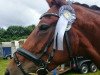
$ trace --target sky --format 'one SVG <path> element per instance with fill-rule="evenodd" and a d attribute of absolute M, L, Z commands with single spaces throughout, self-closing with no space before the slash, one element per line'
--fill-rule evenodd
<path fill-rule="evenodd" d="M 39 16 L 40 18 L 41 14 L 45 13 L 49 8 L 48 3 L 47 5 L 46 0 L 0 0 L 0 27 L 6 28 L 11 25 L 17 25 L 26 26 L 34 24 L 37 25 L 39 21 Z M 100 8 L 100 1 L 98 0 L 73 0 L 71 1 L 83 3 L 90 5 L 98 5 Z"/>

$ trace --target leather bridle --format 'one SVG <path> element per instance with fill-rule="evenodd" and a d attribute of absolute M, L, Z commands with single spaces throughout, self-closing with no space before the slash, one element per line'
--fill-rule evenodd
<path fill-rule="evenodd" d="M 41 57 L 38 57 L 30 52 L 22 48 L 18 48 L 16 52 L 14 54 L 14 60 L 17 65 L 17 67 L 19 67 L 23 74 L 24 75 L 31 75 L 34 73 L 29 73 L 25 72 L 25 71 L 22 66 L 22 64 L 19 60 L 16 54 L 18 54 L 33 62 L 33 63 L 39 67 L 38 71 L 37 69 L 37 74 L 42 73 L 44 73 L 40 75 L 45 75 L 49 72 L 47 67 L 48 65 L 51 61 L 54 55 L 55 51 L 56 50 L 52 48 L 51 53 L 48 54 L 48 59 L 45 61 L 41 59 L 47 52 L 49 47 L 50 47 L 54 40 L 54 39 L 53 37 L 50 41 L 49 39 L 46 45 L 43 49 L 40 50 L 44 52 L 39 56 Z M 66 43 L 68 46 L 67 45 L 68 49 L 68 51 L 70 58 L 71 56 L 71 46 L 68 38 L 67 31 L 66 32 L 66 36 L 65 34 L 66 39 Z M 46 16 L 54 16 L 59 18 L 59 15 L 54 13 L 46 13 L 44 14 L 43 14 L 41 18 L 45 17 Z"/>
<path fill-rule="evenodd" d="M 44 52 L 39 56 L 41 57 L 36 57 L 38 56 L 34 55 L 28 51 L 22 48 L 18 48 L 16 52 L 14 54 L 14 60 L 17 65 L 17 67 L 19 67 L 23 74 L 24 75 L 30 75 L 33 73 L 26 73 L 23 68 L 21 63 L 18 58 L 16 54 L 18 54 L 33 62 L 34 64 L 35 62 L 35 66 L 36 64 L 39 68 L 37 71 L 37 73 L 40 73 L 42 70 L 42 73 L 45 73 L 43 75 L 47 74 L 49 72 L 47 68 L 48 65 L 51 61 L 54 55 L 55 50 L 53 48 L 51 52 L 51 53 L 48 54 L 48 59 L 45 61 L 41 59 L 47 52 L 49 47 L 50 47 L 53 41 L 53 37 L 51 40 L 49 40 L 44 48 L 45 49 L 42 49 L 40 50 Z M 58 14 L 52 13 L 46 13 L 42 15 L 40 19 L 46 16 L 54 16 L 59 18 Z"/>
<path fill-rule="evenodd" d="M 53 38 L 51 41 L 47 43 L 46 47 L 44 48 L 43 53 L 39 56 L 41 57 L 37 57 L 37 56 L 22 48 L 18 48 L 16 52 L 14 54 L 14 60 L 17 65 L 17 67 L 19 67 L 21 71 L 22 71 L 24 75 L 30 75 L 33 73 L 26 73 L 22 67 L 22 65 L 20 61 L 19 62 L 18 58 L 16 54 L 18 54 L 33 62 L 34 64 L 35 62 L 35 66 L 36 64 L 39 68 L 36 72 L 36 73 L 40 73 L 42 70 L 42 73 L 45 73 L 43 75 L 48 73 L 49 72 L 47 68 L 48 65 L 51 61 L 54 55 L 55 50 L 53 48 L 50 54 L 48 54 L 48 59 L 45 61 L 41 59 L 47 52 L 48 49 L 51 45 L 53 41 Z"/>

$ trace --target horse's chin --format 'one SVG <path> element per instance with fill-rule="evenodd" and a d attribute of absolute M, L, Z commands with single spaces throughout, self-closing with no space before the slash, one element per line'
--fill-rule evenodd
<path fill-rule="evenodd" d="M 23 75 L 23 73 L 19 67 L 17 67 L 16 62 L 15 64 L 13 58 L 12 60 L 9 64 L 5 73 L 5 75 Z M 33 62 L 26 61 L 28 62 L 25 62 L 22 66 L 23 68 L 26 73 L 36 73 L 36 70 L 39 68 L 35 65 L 34 64 Z M 12 67 L 12 65 L 13 65 L 13 66 Z"/>
<path fill-rule="evenodd" d="M 20 68 L 14 67 L 15 68 L 11 67 L 7 67 L 5 74 L 6 75 L 23 75 L 23 73 L 18 69 Z"/>

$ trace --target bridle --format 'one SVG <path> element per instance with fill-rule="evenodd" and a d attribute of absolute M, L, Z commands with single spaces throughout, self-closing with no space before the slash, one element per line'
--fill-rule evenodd
<path fill-rule="evenodd" d="M 54 40 L 54 39 L 53 37 L 50 41 L 49 39 L 46 45 L 43 49 L 40 50 L 43 51 L 41 55 L 39 56 L 41 57 L 38 57 L 30 52 L 22 48 L 18 48 L 16 52 L 14 54 L 14 60 L 17 65 L 17 68 L 18 66 L 21 71 L 22 71 L 23 75 L 31 75 L 34 73 L 29 73 L 25 72 L 25 71 L 22 66 L 22 64 L 19 60 L 16 54 L 18 54 L 33 62 L 34 64 L 35 62 L 35 66 L 36 64 L 39 68 L 36 72 L 37 74 L 41 73 L 41 75 L 45 75 L 49 72 L 47 67 L 48 65 L 51 61 L 54 55 L 55 51 L 56 50 L 52 48 L 51 51 L 52 52 L 48 54 L 48 57 L 46 61 L 45 61 L 41 59 L 47 52 L 49 47 L 50 47 Z M 68 46 L 67 45 L 68 49 L 68 51 L 70 58 L 71 56 L 71 48 L 69 40 L 67 33 L 67 31 L 65 36 L 66 38 L 66 43 Z M 45 17 L 46 16 L 54 16 L 59 18 L 59 15 L 54 13 L 46 13 L 42 15 L 41 18 Z"/>
<path fill-rule="evenodd" d="M 22 56 L 31 61 L 34 63 L 35 63 L 35 66 L 36 64 L 39 68 L 36 73 L 40 73 L 42 71 L 44 74 L 43 75 L 48 73 L 50 71 L 47 70 L 47 66 L 51 61 L 51 60 L 53 57 L 55 51 L 53 48 L 50 54 L 48 55 L 48 59 L 45 61 L 41 59 L 47 52 L 48 49 L 51 45 L 53 41 L 53 38 L 51 41 L 47 43 L 46 47 L 44 48 L 43 53 L 39 56 L 41 57 L 36 57 L 38 56 L 34 55 L 28 51 L 22 48 L 18 48 L 16 52 L 14 54 L 14 59 L 17 65 L 23 73 L 25 75 L 30 75 L 33 73 L 26 73 L 22 67 L 22 65 L 20 61 L 18 59 L 16 53 L 17 53 Z"/>
<path fill-rule="evenodd" d="M 51 61 L 54 55 L 55 50 L 53 49 L 52 48 L 51 53 L 48 54 L 48 59 L 45 61 L 41 59 L 47 52 L 49 47 L 50 47 L 53 41 L 53 38 L 47 42 L 46 46 L 42 49 L 40 50 L 44 52 L 39 56 L 41 57 L 36 57 L 38 56 L 34 55 L 28 51 L 22 48 L 18 48 L 16 52 L 14 54 L 14 60 L 17 65 L 17 67 L 19 67 L 23 74 L 24 75 L 30 75 L 33 73 L 26 73 L 23 68 L 22 65 L 22 64 L 19 60 L 16 54 L 18 54 L 33 62 L 34 64 L 35 62 L 35 66 L 36 64 L 39 68 L 37 71 L 37 73 L 40 73 L 42 71 L 43 74 L 40 75 L 44 75 L 48 73 L 49 72 L 47 68 L 48 65 Z M 41 17 L 40 19 L 46 16 L 54 16 L 59 18 L 59 15 L 54 13 L 44 13 Z"/>

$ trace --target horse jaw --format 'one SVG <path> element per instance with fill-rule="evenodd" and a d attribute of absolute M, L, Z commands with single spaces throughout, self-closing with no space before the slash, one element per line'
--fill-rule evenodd
<path fill-rule="evenodd" d="M 9 71 L 9 74 L 7 75 L 23 75 L 23 74 L 20 68 L 18 67 L 17 66 L 14 60 L 15 59 L 12 59 L 7 67 L 7 71 Z M 26 62 L 22 64 L 22 66 L 25 72 L 28 73 L 36 73 L 36 71 L 38 68 L 33 62 L 27 61 Z M 12 65 L 13 65 L 13 66 L 12 67 Z M 5 75 L 6 75 L 6 74 L 5 73 Z"/>

